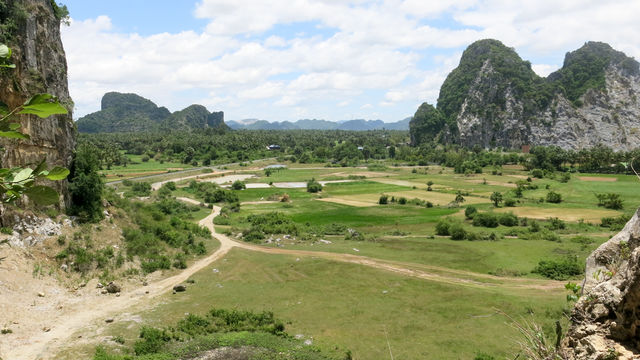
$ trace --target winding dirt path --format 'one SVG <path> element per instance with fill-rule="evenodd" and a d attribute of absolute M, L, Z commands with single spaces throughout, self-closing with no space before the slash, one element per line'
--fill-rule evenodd
<path fill-rule="evenodd" d="M 46 333 L 35 328 L 25 344 L 11 348 L 3 355 L 5 359 L 29 360 L 38 359 L 53 359 L 61 347 L 67 344 L 77 331 L 90 326 L 100 320 L 116 316 L 132 306 L 137 305 L 171 291 L 174 285 L 184 282 L 191 276 L 227 254 L 231 249 L 236 248 L 270 254 L 277 254 L 319 258 L 329 260 L 356 264 L 392 272 L 402 275 L 443 283 L 486 288 L 502 288 L 551 290 L 563 288 L 563 283 L 554 281 L 500 277 L 426 265 L 388 261 L 349 254 L 264 247 L 236 241 L 223 234 L 215 232 L 212 220 L 220 214 L 221 207 L 214 206 L 211 214 L 198 223 L 209 229 L 214 237 L 220 242 L 220 247 L 210 255 L 199 260 L 178 274 L 155 282 L 131 292 L 123 292 L 120 297 L 108 296 L 89 297 L 87 301 L 77 303 L 75 308 L 59 314 L 50 321 L 54 326 Z M 185 198 L 177 198 L 182 201 L 194 204 L 200 204 L 196 200 Z"/>

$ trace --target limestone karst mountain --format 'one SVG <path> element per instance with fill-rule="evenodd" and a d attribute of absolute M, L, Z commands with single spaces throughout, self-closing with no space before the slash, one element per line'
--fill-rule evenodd
<path fill-rule="evenodd" d="M 182 110 L 171 113 L 166 107 L 159 107 L 151 101 L 136 94 L 127 93 L 109 92 L 104 95 L 101 102 L 101 110 L 87 115 L 79 119 L 76 123 L 79 131 L 88 133 L 109 132 L 136 132 L 153 131 L 162 129 L 175 130 L 184 130 L 210 128 L 219 128 L 226 129 L 223 112 L 209 112 L 203 105 L 192 105 Z"/>
<path fill-rule="evenodd" d="M 638 62 L 604 43 L 588 42 L 578 50 L 567 53 L 563 67 L 546 78 L 539 77 L 532 69 L 530 62 L 522 60 L 515 51 L 496 40 L 486 39 L 471 44 L 463 53 L 459 66 L 450 73 L 440 89 L 437 108 L 425 103 L 420 106 L 410 125 L 413 145 L 433 140 L 470 146 L 518 148 L 523 145 L 556 145 L 566 149 L 579 149 L 604 144 L 616 150 L 629 150 L 640 146 L 640 104 L 637 97 L 640 92 L 640 72 Z"/>

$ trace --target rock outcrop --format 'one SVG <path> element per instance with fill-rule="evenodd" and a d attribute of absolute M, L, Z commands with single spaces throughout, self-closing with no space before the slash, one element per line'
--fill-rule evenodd
<path fill-rule="evenodd" d="M 411 132 L 413 144 L 419 145 L 422 140 L 438 139 L 444 142 L 454 142 L 467 146 L 519 148 L 523 145 L 556 145 L 564 149 L 581 149 L 603 144 L 615 150 L 631 150 L 640 146 L 640 67 L 637 61 L 603 43 L 589 42 L 579 49 L 566 55 L 563 67 L 546 78 L 539 77 L 531 68 L 530 62 L 522 60 L 515 51 L 496 40 L 480 40 L 470 45 L 463 54 L 459 66 L 450 73 L 441 88 L 436 112 L 425 113 L 423 104 L 412 120 L 412 128 L 425 130 Z"/>
<path fill-rule="evenodd" d="M 587 260 L 583 292 L 572 313 L 571 326 L 563 342 L 562 352 L 565 359 L 578 360 L 621 359 L 640 359 L 640 208 L 622 231 L 594 251 Z"/>
<path fill-rule="evenodd" d="M 16 69 L 3 69 L 0 73 L 0 100 L 12 109 L 22 104 L 33 95 L 40 93 L 48 93 L 58 97 L 59 101 L 70 111 L 74 105 L 68 93 L 66 60 L 60 36 L 60 19 L 55 15 L 51 0 L 5 0 L 7 12 L 0 16 L 11 16 L 11 18 L 0 18 L 0 22 L 5 23 L 12 21 L 15 25 L 11 32 L 3 34 L 3 39 L 13 51 L 11 61 L 16 65 Z M 22 166 L 37 163 L 46 157 L 49 166 L 57 165 L 69 168 L 75 146 L 75 129 L 70 112 L 66 115 L 55 115 L 43 120 L 33 115 L 20 115 L 21 131 L 29 135 L 29 140 L 13 140 L 0 138 L 0 145 L 5 149 L 0 154 L 0 162 L 2 167 Z M 63 200 L 68 204 L 69 199 L 66 181 L 49 183 L 63 195 Z M 21 14 L 21 16 L 14 16 L 13 12 Z"/>
<path fill-rule="evenodd" d="M 189 130 L 211 128 L 224 130 L 228 128 L 224 122 L 224 115 L 223 111 L 210 113 L 203 105 L 192 105 L 182 110 L 171 113 L 166 107 L 159 107 L 151 101 L 136 94 L 128 93 L 109 92 L 104 95 L 101 102 L 101 110 L 87 115 L 79 119 L 76 123 L 79 131 L 87 133 L 116 132 L 147 132 L 165 130 L 169 131 L 180 130 Z"/>

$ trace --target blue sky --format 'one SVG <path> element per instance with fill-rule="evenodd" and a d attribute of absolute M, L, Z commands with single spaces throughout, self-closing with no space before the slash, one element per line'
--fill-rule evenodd
<path fill-rule="evenodd" d="M 316 118 L 339 120 L 358 118 L 396 121 L 412 115 L 422 102 L 436 103 L 439 88 L 446 76 L 457 65 L 463 49 L 473 41 L 484 38 L 495 38 L 512 47 L 525 59 L 532 62 L 534 70 L 543 76 L 560 67 L 566 52 L 577 49 L 587 40 L 605 41 L 631 56 L 640 56 L 640 31 L 634 15 L 640 13 L 640 2 L 633 0 L 594 1 L 588 0 L 549 1 L 461 0 L 439 1 L 405 0 L 320 0 L 270 0 L 128 1 L 65 0 L 73 22 L 61 30 L 68 61 L 70 90 L 76 105 L 74 118 L 99 110 L 100 99 L 106 91 L 134 92 L 175 111 L 194 103 L 205 105 L 211 111 L 224 111 L 226 120 L 256 118 L 276 121 Z"/>

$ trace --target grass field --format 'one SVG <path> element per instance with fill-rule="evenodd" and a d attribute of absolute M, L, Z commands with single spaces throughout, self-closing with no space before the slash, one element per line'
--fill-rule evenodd
<path fill-rule="evenodd" d="M 491 353 L 498 357 L 508 355 L 516 351 L 517 332 L 510 327 L 508 319 L 495 311 L 502 311 L 517 319 L 529 319 L 533 313 L 549 330 L 553 320 L 560 315 L 564 302 L 561 292 L 517 291 L 475 288 L 435 283 L 405 277 L 356 265 L 337 263 L 316 259 L 266 255 L 234 250 L 223 261 L 193 276 L 195 283 L 185 294 L 167 295 L 152 311 L 140 313 L 147 323 L 157 325 L 173 322 L 184 316 L 184 312 L 203 313 L 213 307 L 272 311 L 287 321 L 286 328 L 290 334 L 301 334 L 323 348 L 339 354 L 350 348 L 355 359 L 389 359 L 389 346 L 395 359 L 472 359 L 477 352 Z M 135 340 L 140 323 L 129 321 L 111 329 L 111 333 L 124 333 L 128 342 Z"/>
<path fill-rule="evenodd" d="M 601 218 L 633 213 L 640 203 L 637 179 L 630 176 L 574 175 L 566 184 L 554 179 L 532 179 L 537 189 L 524 191 L 523 197 L 515 198 L 515 182 L 527 179 L 528 173 L 517 167 L 505 167 L 502 175 L 479 174 L 464 176 L 442 167 L 391 167 L 387 169 L 347 168 L 327 168 L 317 164 L 277 171 L 267 178 L 263 171 L 255 170 L 251 182 L 302 182 L 310 179 L 325 180 L 356 179 L 352 182 L 327 184 L 321 193 L 311 194 L 304 189 L 279 189 L 274 187 L 237 191 L 241 202 L 263 201 L 287 194 L 291 202 L 268 202 L 242 205 L 239 212 L 231 214 L 225 225 L 217 226 L 218 231 L 229 230 L 235 234 L 249 227 L 247 216 L 254 214 L 282 213 L 304 233 L 337 225 L 352 229 L 364 235 L 361 241 L 350 240 L 343 234 L 327 234 L 304 240 L 302 235 L 278 244 L 288 249 L 350 254 L 402 263 L 408 268 L 469 278 L 482 278 L 486 286 L 470 286 L 419 279 L 355 264 L 340 263 L 313 257 L 301 257 L 256 253 L 235 249 L 223 259 L 194 276 L 195 283 L 185 294 L 164 296 L 153 309 L 141 311 L 139 315 L 143 322 L 155 325 L 170 324 L 188 313 L 206 312 L 211 306 L 259 311 L 269 310 L 286 320 L 289 334 L 302 334 L 327 351 L 339 355 L 349 348 L 356 359 L 387 359 L 390 347 L 395 359 L 472 359 L 477 352 L 485 352 L 498 358 L 513 357 L 519 335 L 497 311 L 502 311 L 516 319 L 536 319 L 550 335 L 555 319 L 565 319 L 561 312 L 567 305 L 561 283 L 553 283 L 545 290 L 530 286 L 532 281 L 541 281 L 542 277 L 531 272 L 539 261 L 574 256 L 583 259 L 615 232 L 599 226 Z M 481 212 L 510 212 L 521 218 L 528 218 L 527 225 L 487 228 L 474 226 L 464 216 L 464 209 L 471 204 Z M 461 224 L 467 231 L 492 237 L 494 241 L 452 241 L 449 236 L 435 236 L 435 225 L 445 217 Z M 622 211 L 598 208 L 595 193 L 620 193 L 625 206 Z M 417 203 L 378 205 L 378 199 L 382 194 L 432 202 L 433 208 Z M 140 322 L 132 321 L 119 324 L 110 329 L 111 334 L 122 332 L 129 342 L 136 337 Z M 494 191 L 516 200 L 515 206 L 494 208 L 489 198 Z M 561 194 L 563 201 L 557 205 L 543 200 L 550 190 Z M 532 223 L 539 223 L 540 232 L 553 234 L 552 241 L 535 235 Z M 564 228 L 552 228 L 548 218 L 564 219 Z M 458 191 L 465 195 L 461 205 L 451 204 Z M 193 196 L 180 189 L 173 194 Z M 433 182 L 432 191 L 426 191 L 428 181 Z"/>

